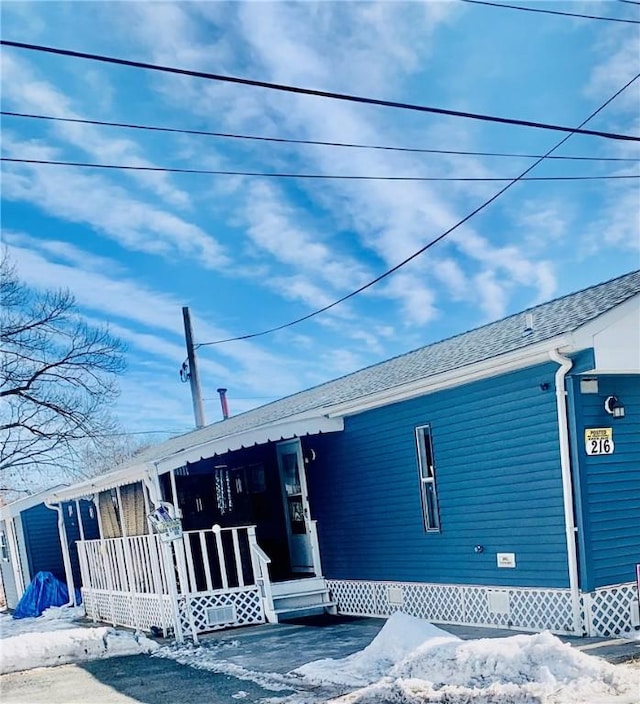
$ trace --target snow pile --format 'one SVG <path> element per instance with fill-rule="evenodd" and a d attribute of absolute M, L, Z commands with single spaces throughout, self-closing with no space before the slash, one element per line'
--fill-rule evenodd
<path fill-rule="evenodd" d="M 341 660 L 322 660 L 305 665 L 294 672 L 318 684 L 360 685 L 360 689 L 333 701 L 343 704 L 415 704 L 429 702 L 452 704 L 588 704 L 636 704 L 640 699 L 640 677 L 638 671 L 624 666 L 616 666 L 573 649 L 548 632 L 534 635 L 520 635 L 504 638 L 463 641 L 420 620 L 401 614 L 395 614 L 366 649 Z"/>
<path fill-rule="evenodd" d="M 83 619 L 85 615 L 83 606 L 71 607 L 59 606 L 61 607 L 51 607 L 45 610 L 42 615 L 36 618 L 27 618 L 16 620 L 8 613 L 0 614 L 0 638 L 4 638 L 24 633 L 29 633 L 55 630 L 68 629 L 72 621 Z"/>
<path fill-rule="evenodd" d="M 460 642 L 459 638 L 423 620 L 398 612 L 389 618 L 382 629 L 370 644 L 362 650 L 342 659 L 324 659 L 308 663 L 292 672 L 312 682 L 321 684 L 328 683 L 354 687 L 368 684 L 388 674 L 395 664 L 401 661 L 417 648 L 426 642 L 437 644 L 451 642 L 455 643 Z"/>
<path fill-rule="evenodd" d="M 74 662 L 131 654 L 150 653 L 157 649 L 157 644 L 144 636 L 136 636 L 130 632 L 118 631 L 110 627 L 75 627 L 71 621 L 84 617 L 84 610 L 80 607 L 75 609 L 63 607 L 53 607 L 48 609 L 39 618 L 27 618 L 16 621 L 7 615 L 2 615 L 0 622 L 0 674 L 41 667 L 52 666 Z"/>

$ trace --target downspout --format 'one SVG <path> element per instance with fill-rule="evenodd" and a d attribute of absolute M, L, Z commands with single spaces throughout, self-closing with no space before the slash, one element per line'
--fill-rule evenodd
<path fill-rule="evenodd" d="M 565 377 L 573 365 L 572 359 L 562 355 L 557 349 L 553 349 L 549 351 L 550 359 L 560 365 L 555 374 L 555 383 L 560 455 L 564 513 L 570 590 L 572 606 L 573 624 L 573 632 L 577 635 L 583 635 L 582 613 L 580 602 L 576 540 L 576 529 L 574 514 L 572 477 L 567 412 L 567 394 L 565 382 Z"/>
<path fill-rule="evenodd" d="M 43 505 L 52 510 L 57 511 L 58 515 L 58 526 L 59 538 L 61 545 L 65 575 L 69 596 L 69 602 L 63 606 L 70 607 L 77 606 L 76 600 L 74 580 L 69 553 L 69 549 L 67 535 L 64 520 L 63 510 L 60 504 L 53 504 L 46 500 Z"/>

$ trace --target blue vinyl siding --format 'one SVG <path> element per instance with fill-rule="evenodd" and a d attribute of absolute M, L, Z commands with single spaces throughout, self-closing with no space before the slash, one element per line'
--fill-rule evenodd
<path fill-rule="evenodd" d="M 58 513 L 41 503 L 22 512 L 21 517 L 24 535 L 24 539 L 31 580 L 39 570 L 52 572 L 59 580 L 66 582 L 63 560 L 58 528 Z M 70 556 L 75 586 L 80 587 L 81 581 L 76 542 L 80 537 L 75 501 L 63 504 Z M 93 520 L 89 515 L 89 501 L 80 501 L 85 536 L 87 540 L 99 537 L 95 509 Z"/>
<path fill-rule="evenodd" d="M 579 467 L 579 474 L 580 542 L 581 584 L 583 591 L 590 591 L 597 587 L 633 581 L 635 577 L 635 565 L 640 562 L 640 377 L 631 375 L 598 376 L 598 394 L 581 394 L 579 379 L 573 380 L 572 397 L 575 413 L 572 448 L 574 467 Z M 602 456 L 587 456 L 584 445 L 584 428 L 609 427 L 613 430 L 614 454 Z M 614 419 L 604 411 L 604 400 L 609 395 L 616 395 L 623 401 L 626 413 L 624 418 Z"/>
<path fill-rule="evenodd" d="M 76 543 L 81 537 L 76 505 L 74 501 L 63 504 L 65 520 L 65 527 L 69 548 L 69 552 L 74 582 L 76 588 L 80 588 L 81 584 L 81 578 L 78 554 Z M 84 500 L 80 500 L 79 504 L 82 515 L 82 521 L 85 540 L 95 539 L 99 538 L 99 532 L 95 507 L 92 509 L 93 515 L 92 519 L 90 515 L 90 510 L 91 502 Z"/>
<path fill-rule="evenodd" d="M 347 417 L 344 432 L 305 440 L 305 444 L 316 449 L 317 459 L 307 467 L 312 515 L 318 520 L 324 574 L 330 578 L 436 582 L 447 583 L 567 587 L 568 578 L 554 385 L 555 364 L 549 363 Z M 441 533 L 426 533 L 423 523 L 414 427 L 428 423 L 431 427 L 441 527 Z M 515 552 L 516 569 L 496 567 L 496 552 Z M 483 545 L 483 553 L 473 552 L 476 545 Z M 545 392 L 539 385 L 550 384 Z"/>
<path fill-rule="evenodd" d="M 65 574 L 57 524 L 57 512 L 48 508 L 43 504 L 39 504 L 22 512 L 21 517 L 30 575 L 31 580 L 38 571 L 48 571 L 61 581 L 65 581 Z"/>

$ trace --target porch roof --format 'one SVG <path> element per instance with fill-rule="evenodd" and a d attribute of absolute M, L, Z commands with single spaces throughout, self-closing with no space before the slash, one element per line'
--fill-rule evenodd
<path fill-rule="evenodd" d="M 58 488 L 48 493 L 47 497 L 54 501 L 64 501 L 142 480 L 156 470 L 161 474 L 183 466 L 188 462 L 194 462 L 231 451 L 262 444 L 295 438 L 344 430 L 343 418 L 331 418 L 314 414 L 301 414 L 296 417 L 237 432 L 233 432 L 179 448 L 167 448 L 165 443 L 149 449 L 140 455 L 132 462 L 114 471 L 71 486 Z"/>

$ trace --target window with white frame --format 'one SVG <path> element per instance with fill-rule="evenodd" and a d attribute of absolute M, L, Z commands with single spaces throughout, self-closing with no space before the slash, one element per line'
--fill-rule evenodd
<path fill-rule="evenodd" d="M 4 562 L 9 562 L 9 554 L 7 540 L 6 535 L 4 531 L 0 531 L 0 560 Z"/>
<path fill-rule="evenodd" d="M 440 523 L 435 476 L 435 468 L 431 438 L 431 429 L 429 425 L 424 425 L 415 428 L 422 502 L 425 530 L 429 532 L 440 532 Z"/>

